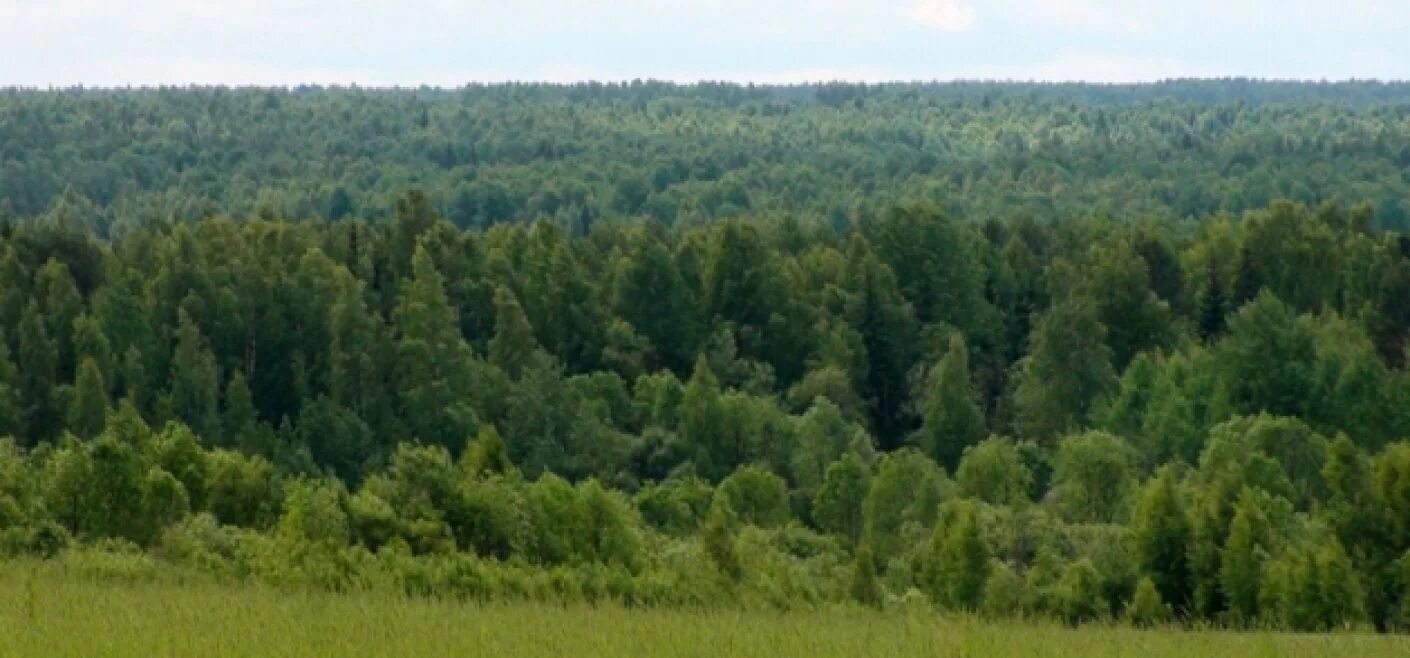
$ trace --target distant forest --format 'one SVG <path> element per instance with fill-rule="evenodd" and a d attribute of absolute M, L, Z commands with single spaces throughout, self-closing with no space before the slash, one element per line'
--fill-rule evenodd
<path fill-rule="evenodd" d="M 414 595 L 697 606 L 928 605 L 976 614 L 1311 630 L 1410 629 L 1410 235 L 1404 234 L 1410 202 L 1410 85 L 1265 83 L 1233 80 L 1134 86 L 958 84 L 858 86 L 498 85 L 457 90 L 235 89 L 13 91 L 0 93 L 0 437 L 0 558 L 43 556 L 109 575 L 145 568 L 331 589 L 390 587 Z"/>
<path fill-rule="evenodd" d="M 1075 217 L 1184 218 L 1261 208 L 1278 198 L 1314 205 L 1333 199 L 1373 205 L 1379 226 L 1403 229 L 1410 217 L 1404 170 L 1410 166 L 1410 84 L 1357 83 L 1317 84 L 1226 80 L 1123 86 L 964 83 L 764 87 L 712 84 L 681 86 L 664 83 L 475 86 L 454 90 L 270 89 L 180 88 L 141 90 L 0 91 L 0 197 L 17 216 L 62 215 L 90 224 L 101 236 L 127 223 L 221 215 L 289 219 L 391 218 L 395 196 L 412 186 L 424 190 L 440 214 L 461 229 L 546 219 L 581 234 L 597 218 L 650 217 L 673 226 L 724 218 L 788 214 L 821 218 L 841 230 L 859 217 L 899 201 L 930 200 L 957 217 L 1067 219 Z"/>

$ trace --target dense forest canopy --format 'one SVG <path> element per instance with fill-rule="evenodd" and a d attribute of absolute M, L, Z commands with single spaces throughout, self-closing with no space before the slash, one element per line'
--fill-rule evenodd
<path fill-rule="evenodd" d="M 1410 238 L 1401 234 L 1410 86 L 1369 84 L 1305 85 L 1227 81 L 1120 87 L 962 84 L 751 88 L 726 85 L 498 86 L 449 91 L 291 90 L 15 91 L 0 99 L 0 193 L 10 212 L 0 223 L 0 438 L 0 555 L 143 551 L 166 564 L 270 582 L 344 588 L 390 583 L 412 594 L 618 599 L 635 604 L 926 602 L 985 615 L 1199 622 L 1298 629 L 1407 628 L 1410 593 Z"/>
<path fill-rule="evenodd" d="M 463 228 L 546 218 L 579 231 L 596 217 L 651 216 L 669 224 L 784 213 L 823 217 L 839 225 L 898 201 L 930 200 L 961 217 L 1187 217 L 1260 208 L 1280 197 L 1312 205 L 1331 199 L 1371 203 L 1381 224 L 1401 229 L 1410 219 L 1404 171 L 1410 164 L 1410 84 L 1359 82 L 1320 84 L 1226 80 L 1168 82 L 1150 85 L 998 84 L 982 83 L 784 86 L 658 83 L 472 86 L 454 90 L 183 88 L 127 90 L 0 90 L 0 196 L 18 216 L 64 215 L 92 225 L 101 235 L 124 223 L 225 214 L 238 217 L 385 219 L 393 214 L 392 198 L 411 186 L 425 190 L 442 216 Z"/>

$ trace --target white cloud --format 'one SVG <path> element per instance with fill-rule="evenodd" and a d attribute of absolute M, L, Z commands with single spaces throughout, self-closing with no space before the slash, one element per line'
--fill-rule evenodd
<path fill-rule="evenodd" d="M 916 0 L 905 13 L 907 18 L 926 27 L 942 31 L 957 32 L 971 30 L 976 24 L 976 11 L 974 7 L 963 0 Z"/>

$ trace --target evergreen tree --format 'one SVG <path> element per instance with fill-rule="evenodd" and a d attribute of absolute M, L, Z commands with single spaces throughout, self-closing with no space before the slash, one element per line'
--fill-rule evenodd
<path fill-rule="evenodd" d="M 169 398 L 173 414 L 193 429 L 208 443 L 214 443 L 219 437 L 218 403 L 219 399 L 219 380 L 214 358 L 199 328 L 189 315 L 182 309 L 179 313 L 179 323 L 176 334 L 176 343 L 171 363 Z"/>
<path fill-rule="evenodd" d="M 931 376 L 930 388 L 924 398 L 923 424 L 915 440 L 921 449 L 943 466 L 954 470 L 966 448 L 979 442 L 985 436 L 984 419 L 973 390 L 970 377 L 967 349 L 962 336 L 956 334 L 951 338 L 947 354 Z"/>
<path fill-rule="evenodd" d="M 490 363 L 500 368 L 512 379 L 519 380 L 525 368 L 530 366 L 539 348 L 528 320 L 513 293 L 507 287 L 501 286 L 496 289 L 494 298 L 495 308 L 495 318 L 494 335 L 489 344 L 489 357 Z"/>
<path fill-rule="evenodd" d="M 79 369 L 67 417 L 68 429 L 80 438 L 91 439 L 102 431 L 108 406 L 107 390 L 100 369 L 92 357 L 85 357 Z"/>
<path fill-rule="evenodd" d="M 871 411 L 872 425 L 883 449 L 894 449 L 912 423 L 906 412 L 907 371 L 912 357 L 916 332 L 914 312 L 897 287 L 894 275 L 866 246 L 860 239 L 854 239 L 849 247 L 847 270 L 847 287 L 849 294 L 844 311 L 849 323 L 859 336 L 866 355 L 866 367 L 863 391 Z"/>
<path fill-rule="evenodd" d="M 1169 620 L 1172 614 L 1170 606 L 1162 601 L 1153 580 L 1148 577 L 1142 577 L 1138 582 L 1132 598 L 1127 607 L 1125 615 L 1128 621 L 1138 626 L 1149 627 L 1161 624 Z"/>
<path fill-rule="evenodd" d="M 1223 280 L 1215 261 L 1210 260 L 1207 265 L 1206 283 L 1200 294 L 1198 324 L 1200 337 L 1207 341 L 1211 341 L 1222 335 L 1225 327 L 1227 314 L 1229 310 Z"/>
<path fill-rule="evenodd" d="M 18 369 L 20 376 L 20 396 L 24 429 L 23 438 L 28 446 L 55 436 L 59 431 L 62 419 L 55 394 L 58 349 L 45 328 L 45 321 L 36 304 L 31 302 L 22 316 L 19 327 L 19 338 Z"/>
<path fill-rule="evenodd" d="M 396 323 L 399 330 L 396 377 L 402 419 L 411 436 L 428 443 L 459 451 L 478 428 L 480 418 L 472 404 L 474 377 L 471 350 L 459 333 L 458 322 L 446 296 L 443 280 L 424 247 L 418 247 L 413 258 L 411 278 L 406 282 L 396 312 Z"/>
<path fill-rule="evenodd" d="M 237 369 L 231 376 L 225 389 L 221 436 L 223 445 L 237 447 L 256 454 L 266 453 L 273 446 L 259 446 L 254 443 L 257 437 L 256 427 L 258 420 L 252 397 L 243 372 Z"/>
<path fill-rule="evenodd" d="M 22 431 L 24 422 L 22 381 L 19 373 L 10 357 L 10 349 L 4 333 L 0 330 L 0 436 L 15 436 Z"/>

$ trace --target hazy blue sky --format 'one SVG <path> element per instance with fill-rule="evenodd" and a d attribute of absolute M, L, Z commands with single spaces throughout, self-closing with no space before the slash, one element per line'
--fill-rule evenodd
<path fill-rule="evenodd" d="M 828 79 L 867 80 L 981 78 L 1117 81 L 1232 75 L 1287 78 L 1410 78 L 1410 0 L 1193 0 L 1158 2 L 1151 0 L 751 0 L 618 0 L 614 2 L 574 2 L 566 0 L 396 1 L 350 0 L 0 0 L 0 85 L 100 85 L 186 83 L 273 84 L 326 83 L 458 85 L 467 81 L 661 78 L 683 81 L 706 79 L 770 82 Z"/>

